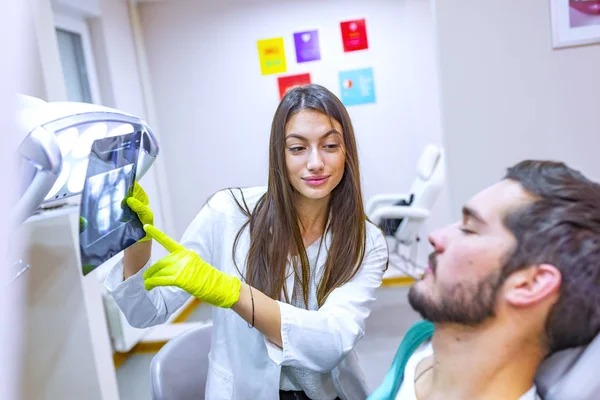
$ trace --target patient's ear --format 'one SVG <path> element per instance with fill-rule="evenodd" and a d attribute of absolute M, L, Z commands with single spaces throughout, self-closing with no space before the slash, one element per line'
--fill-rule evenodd
<path fill-rule="evenodd" d="M 556 267 L 550 264 L 539 264 L 515 272 L 508 277 L 505 283 L 505 289 L 504 296 L 506 301 L 510 304 L 516 307 L 529 306 L 557 295 L 561 284 L 561 273 Z"/>

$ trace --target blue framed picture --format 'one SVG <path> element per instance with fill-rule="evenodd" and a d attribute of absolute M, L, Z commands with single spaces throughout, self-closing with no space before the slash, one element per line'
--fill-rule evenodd
<path fill-rule="evenodd" d="M 367 104 L 376 102 L 376 96 L 375 92 L 373 72 L 372 68 L 366 68 L 360 69 L 342 71 L 339 72 L 339 78 L 341 98 L 342 103 L 347 106 Z"/>

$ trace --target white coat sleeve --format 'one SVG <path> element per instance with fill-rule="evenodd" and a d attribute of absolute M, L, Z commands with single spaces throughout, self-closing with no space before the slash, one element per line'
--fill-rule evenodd
<path fill-rule="evenodd" d="M 113 268 L 105 280 L 105 287 L 112 296 L 123 313 L 131 326 L 138 328 L 144 328 L 164 323 L 178 309 L 191 297 L 188 293 L 178 287 L 157 287 L 149 291 L 144 288 L 143 274 L 153 263 L 152 257 L 147 264 L 138 272 L 124 281 L 123 276 L 123 264 L 122 260 Z M 214 210 L 207 204 L 201 210 L 184 234 L 180 243 L 187 248 L 196 252 L 208 263 L 212 263 L 212 243 L 214 220 Z M 156 241 L 153 245 L 157 245 Z"/>
<path fill-rule="evenodd" d="M 383 235 L 378 229 L 376 233 L 366 240 L 373 240 L 373 245 L 365 256 L 362 266 L 353 279 L 332 292 L 322 307 L 317 311 L 310 311 L 298 308 L 280 301 L 282 349 L 266 339 L 265 340 L 270 358 L 277 364 L 309 369 L 321 373 L 328 373 L 338 365 L 364 335 L 366 319 L 370 315 L 372 303 L 375 299 L 375 291 L 381 284 L 384 271 L 388 261 L 388 249 Z"/>

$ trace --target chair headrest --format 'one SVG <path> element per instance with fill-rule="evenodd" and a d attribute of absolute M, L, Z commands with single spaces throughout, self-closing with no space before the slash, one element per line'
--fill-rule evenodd
<path fill-rule="evenodd" d="M 600 369 L 600 334 L 586 347 L 581 347 L 564 350 L 553 355 L 543 362 L 536 375 L 536 385 L 540 394 L 544 400 L 585 400 L 600 399 L 600 381 L 597 377 Z"/>
<path fill-rule="evenodd" d="M 440 160 L 441 150 L 437 147 L 433 145 L 428 145 L 421 154 L 418 162 L 417 169 L 417 173 L 420 179 L 425 181 L 430 179 L 436 167 Z"/>

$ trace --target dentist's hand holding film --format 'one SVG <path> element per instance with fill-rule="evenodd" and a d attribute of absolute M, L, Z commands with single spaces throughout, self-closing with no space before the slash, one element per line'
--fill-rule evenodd
<path fill-rule="evenodd" d="M 146 290 L 150 290 L 158 286 L 175 286 L 208 303 L 218 307 L 230 308 L 238 301 L 242 284 L 238 278 L 222 272 L 201 259 L 197 253 L 186 248 L 150 224 L 144 226 L 146 237 L 153 238 L 162 245 L 171 253 L 160 260 L 146 270 L 143 276 Z"/>
<path fill-rule="evenodd" d="M 139 183 L 135 182 L 134 184 L 132 196 L 125 198 L 126 202 L 133 212 L 135 212 L 143 225 L 147 224 L 152 225 L 154 222 L 153 213 L 149 206 L 149 200 L 147 195 Z M 144 242 L 152 239 L 147 235 L 137 242 Z"/>

